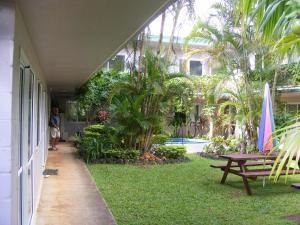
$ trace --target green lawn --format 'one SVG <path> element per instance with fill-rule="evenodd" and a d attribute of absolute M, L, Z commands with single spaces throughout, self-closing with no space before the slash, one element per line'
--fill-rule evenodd
<path fill-rule="evenodd" d="M 265 188 L 262 187 L 262 179 L 250 183 L 253 192 L 253 196 L 247 196 L 243 189 L 243 184 L 241 178 L 233 175 L 228 176 L 226 185 L 219 185 L 222 173 L 219 169 L 213 169 L 209 167 L 213 160 L 209 160 L 193 155 L 190 162 L 178 164 L 172 164 L 160 166 L 146 166 L 112 165 L 98 164 L 88 166 L 91 173 L 95 180 L 97 185 L 100 190 L 119 225 L 182 225 L 203 224 L 207 225 L 214 224 L 218 225 L 237 224 L 258 225 L 269 224 L 295 224 L 284 219 L 285 215 L 300 214 L 300 191 L 292 188 L 288 184 L 284 184 L 284 179 L 280 182 L 275 184 L 271 181 L 267 180 L 267 184 Z M 296 177 L 288 181 L 300 182 L 300 178 Z"/>

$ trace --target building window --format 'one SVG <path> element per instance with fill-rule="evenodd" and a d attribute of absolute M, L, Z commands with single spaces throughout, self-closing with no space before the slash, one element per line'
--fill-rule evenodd
<path fill-rule="evenodd" d="M 36 127 L 37 125 L 36 129 L 37 133 L 36 132 L 37 136 L 37 141 L 36 145 L 38 146 L 40 142 L 40 136 L 41 128 L 40 130 L 41 122 L 41 109 L 40 111 L 41 105 L 41 83 L 38 83 L 37 96 L 37 105 L 36 103 L 37 109 L 37 116 Z"/>
<path fill-rule="evenodd" d="M 116 56 L 109 60 L 108 65 L 108 69 L 111 70 L 124 71 L 125 69 L 125 56 L 123 55 L 116 55 Z"/>
<path fill-rule="evenodd" d="M 33 115 L 34 107 L 33 109 L 34 103 L 33 105 L 34 98 L 33 94 L 34 86 L 34 75 L 32 71 L 30 69 L 29 78 L 29 87 L 27 91 L 28 91 L 28 99 L 29 99 L 27 103 L 28 111 L 27 120 L 28 118 L 28 159 L 31 159 L 33 151 Z"/>
<path fill-rule="evenodd" d="M 189 67 L 190 75 L 202 75 L 202 63 L 199 61 L 195 61 L 191 60 L 190 63 Z"/>

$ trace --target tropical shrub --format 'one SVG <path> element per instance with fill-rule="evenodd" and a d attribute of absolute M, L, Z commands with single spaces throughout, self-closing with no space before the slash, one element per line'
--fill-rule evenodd
<path fill-rule="evenodd" d="M 169 137 L 167 135 L 161 134 L 156 134 L 152 136 L 152 144 L 163 144 L 169 140 Z"/>
<path fill-rule="evenodd" d="M 286 170 L 286 174 L 285 181 L 287 181 L 288 170 L 291 170 L 295 172 L 300 166 L 300 122 L 297 122 L 297 120 L 293 120 L 294 124 L 286 126 L 280 129 L 276 130 L 275 134 L 277 135 L 274 137 L 279 139 L 279 144 L 272 149 L 270 153 L 272 153 L 275 151 L 279 151 L 278 156 L 272 168 L 271 174 L 275 173 L 274 180 L 277 182 L 281 174 L 282 170 Z"/>
<path fill-rule="evenodd" d="M 168 98 L 170 98 L 171 102 L 170 101 L 171 106 L 175 108 L 177 113 L 178 112 L 183 112 L 185 113 L 190 112 L 193 103 L 194 97 L 194 91 L 195 87 L 193 81 L 186 77 L 177 77 L 167 80 L 165 86 L 166 84 L 167 94 Z"/>
<path fill-rule="evenodd" d="M 225 139 L 223 136 L 217 136 L 212 138 L 211 139 L 211 143 L 208 145 L 204 146 L 204 152 L 209 154 L 220 155 L 229 153 L 234 152 L 239 152 L 240 150 L 240 142 L 238 139 L 232 138 Z"/>
<path fill-rule="evenodd" d="M 110 150 L 105 150 L 103 153 L 103 158 L 108 159 L 120 159 L 133 160 L 137 160 L 140 154 L 140 152 L 138 150 L 134 149 L 108 149 Z"/>
<path fill-rule="evenodd" d="M 97 124 L 93 125 L 91 125 L 87 127 L 84 128 L 84 132 L 89 132 L 101 134 L 101 133 L 105 133 L 105 125 Z"/>
<path fill-rule="evenodd" d="M 127 75 L 114 70 L 112 71 L 108 71 L 106 72 L 100 71 L 94 74 L 92 78 L 86 82 L 83 86 L 79 88 L 76 92 L 75 100 L 76 100 L 79 109 L 85 112 L 87 121 L 92 122 L 96 120 L 102 122 L 103 115 L 100 120 L 98 112 L 101 111 L 106 111 L 109 105 L 109 101 L 108 101 L 110 90 L 111 92 L 112 85 L 118 81 L 125 79 Z M 106 120 L 106 115 L 105 118 Z"/>
<path fill-rule="evenodd" d="M 95 161 L 103 156 L 103 143 L 99 140 L 101 139 L 90 137 L 83 137 L 82 140 L 81 144 L 79 148 L 79 156 L 87 163 L 95 162 Z"/>
<path fill-rule="evenodd" d="M 96 125 L 91 125 L 83 129 L 82 139 L 81 140 L 79 148 L 79 154 L 82 158 L 83 160 L 87 162 L 87 163 L 96 161 L 98 159 L 104 157 L 103 152 L 107 149 L 111 148 L 116 144 L 113 142 L 114 138 L 114 130 L 111 128 L 105 125 L 95 124 Z"/>
<path fill-rule="evenodd" d="M 203 135 L 199 137 L 200 139 L 205 140 L 210 140 L 209 136 L 207 135 Z"/>
<path fill-rule="evenodd" d="M 84 131 L 83 136 L 83 138 L 87 139 L 85 138 L 91 138 L 100 139 L 101 135 L 101 134 L 94 132 L 88 131 Z"/>
<path fill-rule="evenodd" d="M 183 158 L 185 153 L 186 153 L 186 148 L 184 146 L 178 145 L 170 145 L 166 146 L 162 146 L 158 147 L 156 151 L 155 150 L 155 155 L 160 158 L 173 159 Z"/>
<path fill-rule="evenodd" d="M 154 132 L 160 128 L 164 118 L 165 103 L 169 100 L 166 97 L 166 92 L 164 83 L 167 75 L 164 60 L 155 55 L 150 51 L 146 51 L 141 63 L 141 71 L 134 71 L 126 80 L 115 83 L 112 88 L 110 98 L 110 125 L 114 127 L 119 136 L 122 138 L 125 148 L 137 148 L 143 152 L 150 151 L 151 143 L 151 138 Z"/>
<path fill-rule="evenodd" d="M 71 136 L 71 140 L 75 146 L 75 147 L 79 147 L 80 146 L 82 142 L 82 138 L 81 135 L 77 134 L 75 134 L 72 138 Z"/>
<path fill-rule="evenodd" d="M 94 138 L 99 139 L 99 141 L 103 143 L 109 144 L 116 143 L 112 140 L 114 140 L 114 136 L 115 132 L 113 128 L 107 125 L 95 124 L 96 125 L 91 125 L 83 129 L 83 136 L 82 134 L 83 139 L 86 138 Z"/>

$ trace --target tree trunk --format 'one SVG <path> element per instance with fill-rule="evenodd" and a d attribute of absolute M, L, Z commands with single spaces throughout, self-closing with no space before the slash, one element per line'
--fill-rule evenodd
<path fill-rule="evenodd" d="M 272 103 L 273 111 L 277 110 L 276 109 L 275 99 L 276 93 L 276 89 L 278 76 L 278 72 L 276 68 L 275 70 L 275 74 L 272 87 L 272 97 L 271 95 Z"/>
<path fill-rule="evenodd" d="M 136 68 L 136 60 L 137 46 L 137 40 L 136 40 L 134 41 L 133 42 L 133 60 L 131 68 L 130 69 L 130 73 L 132 77 Z"/>
<path fill-rule="evenodd" d="M 143 32 L 141 33 L 140 48 L 140 52 L 138 68 L 138 80 L 141 80 L 142 72 L 142 64 L 143 60 L 144 48 L 145 34 L 146 36 L 145 32 Z"/>
<path fill-rule="evenodd" d="M 179 15 L 181 10 L 183 7 L 183 3 L 180 1 L 176 1 L 178 2 L 174 3 L 174 10 L 175 14 L 173 20 L 173 24 L 172 31 L 170 37 L 169 45 L 167 54 L 167 58 L 170 58 L 171 54 L 171 53 L 173 50 L 173 46 L 175 31 L 177 26 L 178 20 Z"/>
<path fill-rule="evenodd" d="M 157 50 L 157 55 L 159 55 L 161 50 L 163 38 L 164 27 L 165 23 L 165 18 L 166 14 L 165 16 L 165 11 L 164 11 L 161 16 L 162 16 L 161 22 L 161 26 L 159 40 Z"/>
<path fill-rule="evenodd" d="M 209 120 L 209 130 L 208 137 L 211 138 L 213 137 L 213 131 L 214 127 L 213 124 L 213 120 L 211 117 Z"/>

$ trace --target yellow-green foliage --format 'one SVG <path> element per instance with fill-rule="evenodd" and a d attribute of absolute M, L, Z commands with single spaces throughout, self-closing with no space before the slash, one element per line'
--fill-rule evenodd
<path fill-rule="evenodd" d="M 161 158 L 164 157 L 168 159 L 172 159 L 183 158 L 185 153 L 186 153 L 186 149 L 185 146 L 179 145 L 171 145 L 167 146 L 161 146 L 155 151 L 155 155 Z"/>

